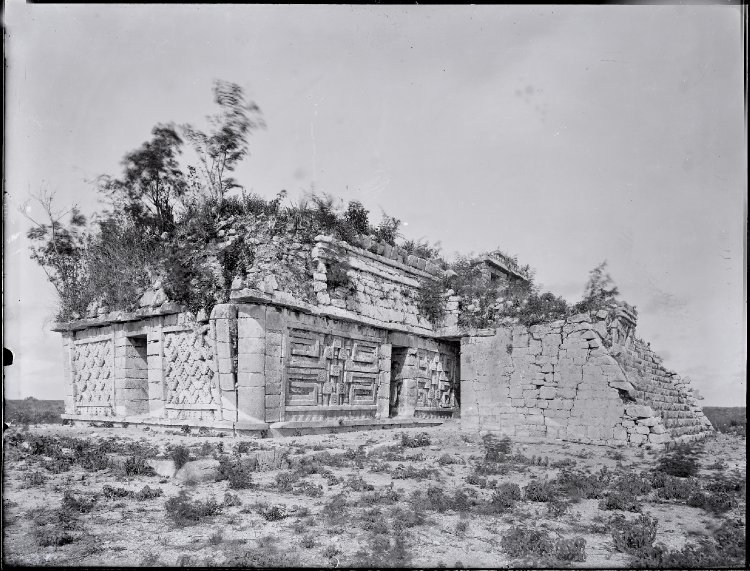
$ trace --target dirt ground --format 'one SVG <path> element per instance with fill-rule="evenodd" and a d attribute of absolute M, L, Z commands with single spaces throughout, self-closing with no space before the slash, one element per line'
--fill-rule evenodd
<path fill-rule="evenodd" d="M 511 556 L 502 538 L 520 528 L 538 530 L 552 540 L 583 538 L 585 558 L 541 559 L 542 563 L 575 567 L 631 567 L 631 555 L 615 549 L 610 518 L 620 513 L 629 521 L 645 514 L 658 519 L 656 542 L 674 551 L 709 538 L 724 520 L 745 520 L 744 486 L 729 510 L 720 513 L 682 501 L 660 498 L 654 489 L 638 497 L 640 512 L 601 509 L 601 498 L 557 498 L 553 501 L 530 501 L 526 493 L 503 508 L 487 509 L 501 483 L 516 483 L 523 491 L 530 483 L 555 479 L 565 470 L 617 481 L 653 471 L 662 452 L 556 442 L 532 443 L 512 442 L 512 449 L 489 473 L 476 468 L 486 462 L 488 444 L 477 434 L 460 431 L 456 420 L 435 428 L 360 432 L 267 439 L 168 434 L 133 428 L 109 428 L 38 425 L 23 431 L 14 427 L 4 433 L 4 562 L 17 565 L 168 566 L 176 565 L 313 566 L 319 567 L 392 565 L 414 567 L 518 567 L 540 562 L 532 556 Z M 263 451 L 283 452 L 290 465 L 250 473 L 251 487 L 234 489 L 232 480 L 216 478 L 215 462 L 198 462 L 203 471 L 176 477 L 130 473 L 121 466 L 129 457 L 168 458 L 180 444 L 189 448 L 191 458 L 246 458 Z M 697 457 L 701 468 L 694 480 L 700 483 L 725 474 L 746 480 L 745 439 L 719 433 L 705 441 Z M 80 438 L 91 446 L 105 445 L 111 457 L 109 467 L 83 467 L 77 460 L 59 472 L 53 457 L 33 443 L 38 436 Z M 184 490 L 191 500 L 216 501 L 215 512 L 187 525 L 172 518 L 166 503 Z M 58 516 L 66 492 L 85 502 Z M 463 489 L 468 505 L 440 504 L 440 497 L 454 498 Z M 146 500 L 132 496 L 146 485 L 163 493 Z M 60 529 L 70 529 L 66 540 L 54 539 Z M 63 442 L 62 455 L 78 455 Z M 122 497 L 112 497 L 111 488 L 122 489 Z"/>

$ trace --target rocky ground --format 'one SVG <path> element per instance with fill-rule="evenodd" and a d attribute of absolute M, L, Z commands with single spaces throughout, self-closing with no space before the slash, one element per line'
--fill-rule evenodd
<path fill-rule="evenodd" d="M 73 427 L 41 424 L 25 430 L 12 427 L 4 432 L 4 563 L 23 565 L 150 565 L 480 567 L 528 566 L 615 567 L 650 566 L 679 567 L 743 566 L 745 555 L 745 439 L 734 435 L 716 434 L 693 450 L 679 449 L 674 453 L 555 442 L 521 443 L 461 432 L 457 420 L 432 429 L 391 430 L 264 439 L 157 433 L 138 428 Z"/>

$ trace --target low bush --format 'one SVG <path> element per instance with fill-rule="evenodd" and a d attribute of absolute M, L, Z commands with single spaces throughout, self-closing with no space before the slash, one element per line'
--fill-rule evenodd
<path fill-rule="evenodd" d="M 127 476 L 155 476 L 156 474 L 155 470 L 147 463 L 147 459 L 142 456 L 131 456 L 126 459 L 124 466 L 124 471 Z"/>
<path fill-rule="evenodd" d="M 207 518 L 217 515 L 221 510 L 221 506 L 212 499 L 204 501 L 197 500 L 193 501 L 183 489 L 176 497 L 171 498 L 165 503 L 165 507 L 167 514 L 173 521 L 177 525 L 181 527 L 197 524 Z"/>
<path fill-rule="evenodd" d="M 346 496 L 343 493 L 332 496 L 330 500 L 324 505 L 321 514 L 331 523 L 336 523 L 344 521 L 347 519 L 348 507 Z"/>
<path fill-rule="evenodd" d="M 154 499 L 163 495 L 163 491 L 159 488 L 152 488 L 145 484 L 142 489 L 135 493 L 133 497 L 138 501 L 144 501 Z"/>
<path fill-rule="evenodd" d="M 549 502 L 555 498 L 557 492 L 553 483 L 549 481 L 531 481 L 524 489 L 524 496 L 526 500 L 537 502 Z"/>
<path fill-rule="evenodd" d="M 405 466 L 402 464 L 398 464 L 391 473 L 392 479 L 410 479 L 421 480 L 434 478 L 439 473 L 433 468 L 416 468 L 412 466 Z"/>
<path fill-rule="evenodd" d="M 265 509 L 260 509 L 259 512 L 263 517 L 267 521 L 279 521 L 289 516 L 283 506 L 278 506 L 274 505 L 269 507 Z"/>
<path fill-rule="evenodd" d="M 457 459 L 453 457 L 448 454 L 442 454 L 438 459 L 438 464 L 443 465 L 448 465 L 457 464 L 461 463 L 460 459 Z"/>
<path fill-rule="evenodd" d="M 391 505 L 397 502 L 401 499 L 401 494 L 398 490 L 394 490 L 391 488 L 385 488 L 387 489 L 382 489 L 371 492 L 364 493 L 357 502 L 357 505 L 362 506 L 370 506 Z"/>
<path fill-rule="evenodd" d="M 639 501 L 638 498 L 627 490 L 624 491 L 614 490 L 608 493 L 606 497 L 600 500 L 599 505 L 599 509 L 606 510 L 619 510 L 640 513 L 642 510 L 642 505 Z"/>
<path fill-rule="evenodd" d="M 556 491 L 560 496 L 567 497 L 574 501 L 578 501 L 582 499 L 601 499 L 604 495 L 604 491 L 610 482 L 611 474 L 604 468 L 596 474 L 586 474 L 581 472 L 577 472 L 564 470 L 556 479 L 551 482 Z"/>
<path fill-rule="evenodd" d="M 65 491 L 62 501 L 62 508 L 77 513 L 87 513 L 93 510 L 96 503 L 96 498 L 94 497 L 87 498 L 82 496 L 77 496 L 69 491 Z"/>
<path fill-rule="evenodd" d="M 696 475 L 700 466 L 697 457 L 698 451 L 695 447 L 684 444 L 673 447 L 661 457 L 657 466 L 656 470 L 675 477 L 686 478 Z"/>
<path fill-rule="evenodd" d="M 356 474 L 351 474 L 344 484 L 344 487 L 352 490 L 357 492 L 366 491 L 372 491 L 375 489 L 373 485 L 366 482 L 360 475 Z"/>
<path fill-rule="evenodd" d="M 366 549 L 361 547 L 355 554 L 355 567 L 377 568 L 388 567 L 404 568 L 408 566 L 411 560 L 411 555 L 408 548 L 406 535 L 399 530 L 394 530 L 393 537 L 388 537 L 387 535 L 375 534 L 371 536 Z"/>
<path fill-rule="evenodd" d="M 515 505 L 515 503 L 521 499 L 521 491 L 519 486 L 514 483 L 501 483 L 494 492 L 487 506 L 488 513 L 504 513 L 511 510 Z"/>
<path fill-rule="evenodd" d="M 746 563 L 746 547 L 745 528 L 741 520 L 723 522 L 719 529 L 715 531 L 712 538 L 702 538 L 697 545 L 688 544 L 679 550 L 670 550 L 661 543 L 633 554 L 632 566 L 643 568 L 667 568 L 688 569 L 693 568 L 702 569 L 743 567 Z"/>
<path fill-rule="evenodd" d="M 123 488 L 108 486 L 110 485 L 105 485 L 102 490 L 102 495 L 107 499 L 114 499 L 132 497 L 132 492 Z"/>
<path fill-rule="evenodd" d="M 232 457 L 226 456 L 222 456 L 219 460 L 219 469 L 217 477 L 217 481 L 228 480 L 230 489 L 248 489 L 253 487 L 252 474 L 255 468 L 255 462 L 248 459 L 244 459 L 237 456 Z"/>
<path fill-rule="evenodd" d="M 482 442 L 484 450 L 484 463 L 490 463 L 503 462 L 511 452 L 512 448 L 512 442 L 508 436 L 499 439 L 491 433 L 482 436 Z"/>
<path fill-rule="evenodd" d="M 174 449 L 170 451 L 170 458 L 174 461 L 176 469 L 178 470 L 191 460 L 189 448 L 183 445 L 177 445 Z"/>
<path fill-rule="evenodd" d="M 41 472 L 36 471 L 31 473 L 30 473 L 26 480 L 26 484 L 31 487 L 41 486 L 46 483 L 47 479 Z"/>
<path fill-rule="evenodd" d="M 662 486 L 657 488 L 657 496 L 662 499 L 669 500 L 680 500 L 685 501 L 689 499 L 692 495 L 700 492 L 700 487 L 696 481 L 692 479 L 688 479 L 677 477 L 667 475 L 663 482 Z"/>
<path fill-rule="evenodd" d="M 546 503 L 548 513 L 549 517 L 556 518 L 561 516 L 565 514 L 568 510 L 570 506 L 570 502 L 566 501 L 562 501 L 558 499 L 552 499 Z"/>
<path fill-rule="evenodd" d="M 508 533 L 502 536 L 501 543 L 502 549 L 512 557 L 517 558 L 522 558 L 531 556 L 540 557 L 549 556 L 554 553 L 554 544 L 546 531 L 521 527 L 517 527 L 511 529 Z"/>
<path fill-rule="evenodd" d="M 73 543 L 76 541 L 76 537 L 65 530 L 42 528 L 36 530 L 36 535 L 38 544 L 43 547 L 57 547 Z"/>
<path fill-rule="evenodd" d="M 555 542 L 555 557 L 558 561 L 569 562 L 584 562 L 586 559 L 586 553 L 585 549 L 586 545 L 586 540 L 580 536 L 572 539 L 560 539 Z"/>
<path fill-rule="evenodd" d="M 731 510 L 737 505 L 737 501 L 729 494 L 725 492 L 720 491 L 716 492 L 698 492 L 693 494 L 688 498 L 687 503 L 689 506 L 702 508 L 717 515 L 724 513 Z"/>
<path fill-rule="evenodd" d="M 628 472 L 623 472 L 625 473 L 620 473 L 614 482 L 611 486 L 613 490 L 633 496 L 642 496 L 647 494 L 652 490 L 652 486 L 646 475 Z"/>
<path fill-rule="evenodd" d="M 617 551 L 627 553 L 636 556 L 643 551 L 651 548 L 656 537 L 658 520 L 647 515 L 641 515 L 637 518 L 633 520 L 628 520 L 619 514 L 610 520 L 610 524 L 612 528 L 612 535 L 614 546 Z"/>
<path fill-rule="evenodd" d="M 225 492 L 223 504 L 226 507 L 230 507 L 241 506 L 242 504 L 241 500 L 238 495 L 229 492 Z"/>
<path fill-rule="evenodd" d="M 429 436 L 426 432 L 422 432 L 412 436 L 412 435 L 405 433 L 401 433 L 400 437 L 401 439 L 401 445 L 406 448 L 416 448 L 421 447 L 428 446 L 432 443 Z"/>

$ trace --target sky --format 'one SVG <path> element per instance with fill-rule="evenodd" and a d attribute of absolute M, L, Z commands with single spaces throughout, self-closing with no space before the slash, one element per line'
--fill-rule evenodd
<path fill-rule="evenodd" d="M 6 3 L 5 182 L 4 219 L 4 345 L 15 351 L 15 363 L 4 370 L 5 398 L 63 398 L 62 353 L 59 335 L 49 330 L 56 303 L 53 288 L 29 256 L 28 222 L 20 212 L 31 193 L 53 190 L 60 208 L 77 202 L 87 214 L 102 207 L 91 181 L 100 174 L 119 175 L 121 157 L 147 140 L 154 124 L 167 122 L 205 124 L 205 116 L 215 111 L 210 87 L 217 78 L 238 83 L 261 108 L 267 128 L 252 135 L 251 152 L 235 173 L 246 189 L 268 198 L 285 188 L 293 200 L 310 188 L 363 202 L 377 221 L 382 209 L 402 220 L 405 237 L 440 242 L 447 257 L 500 247 L 536 269 L 537 283 L 572 302 L 580 300 L 589 271 L 604 259 L 624 299 L 639 309 L 638 335 L 662 356 L 666 366 L 691 379 L 709 406 L 743 406 L 746 398 L 746 287 L 747 147 L 743 77 L 743 21 L 738 6 L 367 6 L 27 5 L 16 0 Z M 32 203 L 28 215 L 41 215 Z"/>

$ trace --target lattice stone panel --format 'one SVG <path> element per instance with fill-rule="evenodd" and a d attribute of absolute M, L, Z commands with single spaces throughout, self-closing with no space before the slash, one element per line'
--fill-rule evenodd
<path fill-rule="evenodd" d="M 112 414 L 113 398 L 113 343 L 110 339 L 74 345 L 73 360 L 73 379 L 76 408 L 80 411 L 88 414 L 108 416 Z"/>
<path fill-rule="evenodd" d="M 168 333 L 164 334 L 164 380 L 166 387 L 166 406 L 175 405 L 180 405 L 188 409 L 190 405 L 219 405 L 220 399 L 214 380 L 216 373 L 216 364 L 214 358 L 213 343 L 209 335 L 187 331 Z"/>
<path fill-rule="evenodd" d="M 457 382 L 456 368 L 457 364 L 454 355 L 424 350 L 419 350 L 418 371 L 419 369 L 417 407 L 444 408 L 451 408 L 455 406 L 455 390 Z"/>

